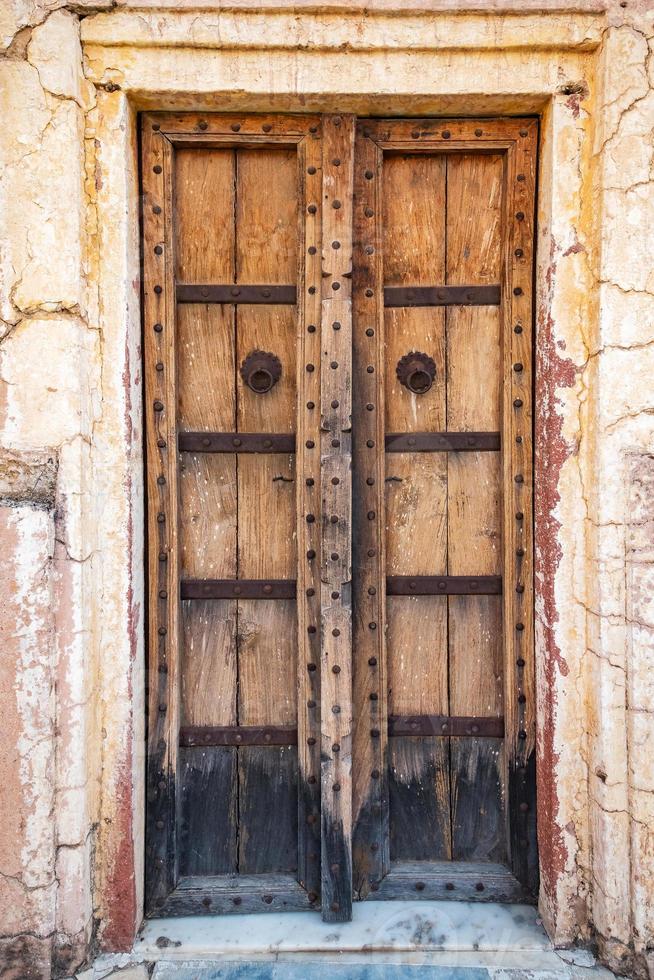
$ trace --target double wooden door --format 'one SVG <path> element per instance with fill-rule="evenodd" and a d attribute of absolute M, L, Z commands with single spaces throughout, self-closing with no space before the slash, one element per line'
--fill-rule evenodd
<path fill-rule="evenodd" d="M 150 915 L 321 908 L 325 920 L 347 921 L 354 900 L 405 897 L 513 900 L 533 897 L 537 885 L 532 577 L 532 260 L 537 127 L 535 119 L 358 119 L 347 115 L 149 114 L 142 117 L 145 415 L 147 467 L 148 641 L 147 911 Z"/>

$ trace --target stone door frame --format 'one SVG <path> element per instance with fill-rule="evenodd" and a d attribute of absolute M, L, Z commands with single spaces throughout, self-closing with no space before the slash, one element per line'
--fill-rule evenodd
<path fill-rule="evenodd" d="M 594 491 L 616 458 L 609 438 L 597 449 L 599 393 L 612 390 L 595 354 L 607 343 L 599 306 L 603 271 L 599 200 L 610 212 L 611 198 L 600 150 L 605 137 L 595 113 L 615 101 L 602 43 L 604 16 L 595 9 L 574 13 L 432 13 L 396 2 L 390 12 L 286 15 L 282 6 L 254 13 L 255 3 L 229 13 L 131 12 L 128 8 L 84 18 L 81 30 L 86 79 L 95 86 L 95 98 L 84 116 L 88 197 L 85 234 L 89 318 L 101 337 L 101 416 L 81 463 L 82 507 L 74 520 L 79 538 L 99 558 L 85 569 L 81 589 L 103 602 L 92 613 L 84 669 L 96 706 L 84 732 L 94 781 L 85 804 L 97 825 L 94 892 L 90 897 L 104 949 L 129 949 L 142 916 L 144 779 L 144 597 L 140 260 L 136 114 L 145 109 L 326 112 L 425 116 L 539 114 L 541 122 L 536 290 L 536 646 L 539 729 L 538 764 L 541 912 L 552 939 L 562 944 L 589 935 L 588 887 L 594 875 L 602 884 L 593 901 L 594 928 L 629 942 L 632 904 L 625 771 L 627 723 L 623 690 L 612 681 L 609 651 L 625 660 L 628 637 L 598 616 L 606 602 L 593 564 L 601 549 L 619 550 L 602 527 L 611 523 L 611 505 L 622 522 L 621 500 L 606 505 Z M 639 436 L 632 436 L 633 453 L 639 451 Z"/>

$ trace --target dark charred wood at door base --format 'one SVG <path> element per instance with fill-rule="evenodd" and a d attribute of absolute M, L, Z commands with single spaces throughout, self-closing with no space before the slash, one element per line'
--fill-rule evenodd
<path fill-rule="evenodd" d="M 251 285 L 230 283 L 232 284 L 178 284 L 176 288 L 177 303 L 210 304 L 254 304 L 277 305 L 295 305 L 297 298 L 296 285 Z"/>
<path fill-rule="evenodd" d="M 163 751 L 157 752 L 155 747 L 148 754 L 146 780 L 147 784 L 146 833 L 146 860 L 148 864 L 148 872 L 145 884 L 145 909 L 147 915 L 159 915 L 166 897 L 174 886 L 173 869 L 173 857 L 176 852 L 175 840 L 176 828 L 176 788 L 174 776 L 166 769 L 162 769 Z"/>
<path fill-rule="evenodd" d="M 489 862 L 403 861 L 394 863 L 390 871 L 381 884 L 380 888 L 368 897 L 374 900 L 443 900 L 510 903 L 521 902 L 534 903 L 534 895 L 528 892 L 508 869 L 502 865 Z"/>
<path fill-rule="evenodd" d="M 293 599 L 296 595 L 296 582 L 292 579 L 262 579 L 258 580 L 248 579 L 187 579 L 182 581 L 180 586 L 182 599 L 201 599 L 252 598 L 269 600 L 280 599 Z"/>
<path fill-rule="evenodd" d="M 488 861 L 507 862 L 506 831 L 502 778 L 504 749 L 500 741 L 481 738 L 461 738 L 451 740 L 452 778 L 452 858 L 456 861 Z"/>
<path fill-rule="evenodd" d="M 446 740 L 438 738 L 407 738 L 399 737 L 389 741 L 390 848 L 392 861 L 403 860 L 429 861 L 451 858 L 451 847 L 449 815 L 440 804 L 440 800 L 449 793 L 449 746 Z"/>
<path fill-rule="evenodd" d="M 539 878 L 537 843 L 536 772 L 535 751 L 532 750 L 524 762 L 509 761 L 508 770 L 508 805 L 511 816 L 510 837 L 510 864 L 515 876 L 533 896 L 538 894 Z"/>
<path fill-rule="evenodd" d="M 181 878 L 176 888 L 168 897 L 158 915 L 171 916 L 182 916 L 202 914 L 234 914 L 289 911 L 302 911 L 316 907 L 303 888 L 298 884 L 293 875 L 268 873 L 259 875 L 228 875 Z"/>
<path fill-rule="evenodd" d="M 207 453 L 294 453 L 296 445 L 295 435 L 291 433 L 282 433 L 220 432 L 203 431 L 197 432 L 186 431 L 179 433 L 178 444 L 180 452 Z"/>
<path fill-rule="evenodd" d="M 297 750 L 293 747 L 264 747 L 253 746 L 239 748 L 239 819 L 238 866 L 240 874 L 250 874 L 286 872 L 296 873 L 298 864 L 297 827 Z"/>
<path fill-rule="evenodd" d="M 358 901 L 363 901 L 370 895 L 378 891 L 384 875 L 380 858 L 379 828 L 382 818 L 388 847 L 388 787 L 387 766 L 371 781 L 376 790 L 361 804 L 352 839 L 352 891 Z"/>
<path fill-rule="evenodd" d="M 178 842 L 180 854 L 180 875 L 214 875 L 235 872 L 238 866 L 237 843 L 237 788 L 236 779 L 237 749 L 209 747 L 201 750 L 180 748 L 180 829 Z"/>
<path fill-rule="evenodd" d="M 338 821 L 332 821 L 329 815 L 323 812 L 321 821 L 322 853 L 322 862 L 329 861 L 331 873 L 322 876 L 322 888 L 321 903 L 323 920 L 327 922 L 346 922 L 352 919 L 352 862 L 350 839 L 345 835 L 343 825 Z"/>
<path fill-rule="evenodd" d="M 498 451 L 501 447 L 500 433 L 491 431 L 485 432 L 413 432 L 388 433 L 385 436 L 385 449 L 387 453 L 436 452 L 479 452 Z"/>
<path fill-rule="evenodd" d="M 320 902 L 321 882 L 321 832 L 320 809 L 320 783 L 318 779 L 311 783 L 301 779 L 301 774 L 298 789 L 298 818 L 304 825 L 298 828 L 302 849 L 300 854 L 299 883 L 307 891 L 308 904 Z"/>

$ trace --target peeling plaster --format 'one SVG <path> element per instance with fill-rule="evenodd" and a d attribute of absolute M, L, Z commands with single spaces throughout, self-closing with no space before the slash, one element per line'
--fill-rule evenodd
<path fill-rule="evenodd" d="M 514 0 L 439 13 L 428 0 L 369 0 L 365 15 L 356 3 L 302 14 L 303 2 L 216 11 L 208 0 L 190 14 L 170 0 L 157 0 L 158 12 L 108 0 L 9 0 L 0 11 L 3 120 L 12 137 L 0 146 L 0 212 L 4 223 L 0 275 L 0 440 L 29 474 L 29 452 L 57 460 L 55 492 L 42 502 L 18 473 L 9 507 L 0 508 L 15 582 L 1 611 L 23 673 L 0 687 L 3 720 L 12 721 L 19 780 L 13 790 L 39 849 L 6 848 L 20 830 L 0 835 L 0 900 L 16 910 L 0 949 L 7 963 L 33 963 L 36 977 L 76 969 L 97 940 L 108 949 L 128 949 L 138 923 L 142 890 L 143 734 L 142 541 L 138 207 L 135 112 L 146 107 L 345 111 L 418 114 L 542 112 L 536 391 L 537 642 L 539 706 L 539 822 L 542 883 L 541 912 L 556 943 L 595 938 L 606 962 L 634 977 L 647 977 L 654 939 L 654 792 L 651 654 L 653 649 L 654 519 L 648 509 L 654 424 L 654 194 L 654 10 L 643 0 L 571 13 L 568 5 Z M 37 658 L 50 687 L 36 686 L 48 709 L 37 718 L 23 684 Z"/>

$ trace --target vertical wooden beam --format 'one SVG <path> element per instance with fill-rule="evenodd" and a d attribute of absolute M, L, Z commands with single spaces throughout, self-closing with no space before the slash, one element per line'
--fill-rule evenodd
<path fill-rule="evenodd" d="M 532 391 L 533 250 L 535 215 L 535 186 L 537 167 L 538 125 L 537 120 L 517 120 L 514 141 L 507 154 L 504 294 L 502 298 L 503 320 L 503 359 L 504 393 L 502 438 L 504 473 L 504 558 L 505 714 L 507 764 L 509 843 L 511 867 L 518 880 L 535 893 L 538 879 L 535 798 L 535 688 L 533 598 L 533 424 Z"/>
<path fill-rule="evenodd" d="M 176 810 L 177 747 L 179 722 L 179 595 L 177 488 L 175 324 L 176 320 L 171 216 L 173 152 L 170 144 L 153 118 L 145 115 L 142 122 L 143 184 L 143 263 L 145 420 L 147 473 L 148 580 L 149 600 L 148 639 L 148 725 L 146 861 L 148 865 L 146 910 L 155 914 L 177 881 Z"/>
<path fill-rule="evenodd" d="M 349 921 L 352 910 L 352 687 L 351 439 L 352 419 L 351 397 L 352 309 L 352 221 L 354 116 L 324 116 L 323 121 L 322 176 L 323 240 L 320 412 L 321 422 L 320 451 L 320 480 L 322 507 L 321 540 L 321 745 L 322 912 L 324 921 Z"/>
<path fill-rule="evenodd" d="M 369 135 L 369 120 L 358 124 L 355 158 L 354 209 L 354 301 L 353 356 L 354 393 L 353 484 L 354 537 L 353 544 L 354 583 L 353 636 L 354 664 L 353 701 L 355 710 L 353 796 L 353 885 L 360 899 L 377 890 L 390 865 L 388 825 L 386 631 L 385 594 L 384 322 L 382 255 L 382 150 Z"/>
<path fill-rule="evenodd" d="M 316 121 L 298 147 L 299 201 L 298 327 L 296 473 L 298 557 L 297 583 L 298 647 L 298 881 L 306 888 L 309 904 L 317 903 L 320 893 L 320 696 L 321 660 L 320 637 L 321 568 L 320 400 L 321 352 L 320 328 L 322 279 L 321 270 L 321 225 L 322 179 L 321 133 Z"/>

